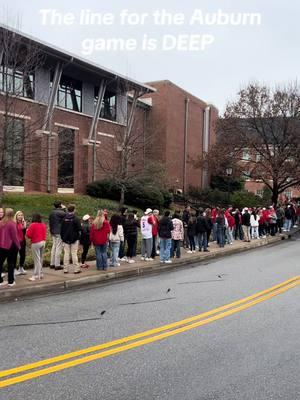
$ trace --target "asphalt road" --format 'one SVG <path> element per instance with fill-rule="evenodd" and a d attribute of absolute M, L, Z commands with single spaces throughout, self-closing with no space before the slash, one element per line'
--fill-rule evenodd
<path fill-rule="evenodd" d="M 207 324 L 122 352 L 22 382 L 0 389 L 0 400 L 30 400 L 67 399 L 110 400 L 160 399 L 183 400 L 296 400 L 300 399 L 300 284 L 288 290 L 253 306 Z M 232 256 L 210 263 L 154 276 L 116 283 L 108 286 L 22 300 L 0 305 L 0 371 L 108 342 L 197 315 L 264 290 L 300 274 L 300 239 L 295 239 L 278 245 Z"/>

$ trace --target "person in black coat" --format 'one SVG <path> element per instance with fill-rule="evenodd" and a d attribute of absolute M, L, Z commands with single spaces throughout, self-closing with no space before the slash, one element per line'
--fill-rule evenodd
<path fill-rule="evenodd" d="M 127 250 L 126 254 L 128 263 L 134 263 L 133 257 L 135 256 L 136 247 L 138 234 L 138 228 L 140 225 L 138 218 L 136 217 L 134 213 L 129 213 L 125 221 L 124 226 L 124 237 L 126 237 L 127 243 Z"/>
<path fill-rule="evenodd" d="M 75 216 L 75 205 L 69 205 L 67 209 L 68 212 L 63 220 L 61 228 L 61 237 L 63 242 L 64 254 L 64 273 L 69 273 L 70 256 L 71 254 L 72 262 L 74 269 L 74 273 L 77 274 L 81 272 L 80 266 L 78 260 L 78 252 L 79 242 L 81 230 L 81 224 L 79 218 Z"/>
<path fill-rule="evenodd" d="M 160 261 L 163 263 L 173 263 L 170 259 L 171 248 L 172 244 L 172 232 L 174 228 L 172 221 L 170 217 L 170 211 L 166 211 L 159 224 L 159 229 L 158 231 L 160 239 Z"/>
<path fill-rule="evenodd" d="M 49 216 L 49 228 L 53 243 L 52 246 L 51 253 L 50 268 L 52 269 L 61 270 L 60 261 L 63 244 L 61 238 L 61 228 L 62 222 L 66 214 L 66 209 L 64 205 L 59 201 L 54 202 L 54 208 Z"/>
<path fill-rule="evenodd" d="M 208 227 L 206 217 L 203 215 L 204 211 L 203 209 L 199 209 L 199 216 L 197 217 L 196 226 L 196 233 L 198 236 L 199 248 L 199 252 L 200 250 L 201 252 L 203 247 L 204 252 L 208 252 L 207 245 L 207 235 Z"/>
<path fill-rule="evenodd" d="M 91 245 L 90 236 L 90 224 L 91 219 L 90 215 L 87 214 L 83 216 L 82 221 L 81 228 L 80 243 L 82 247 L 81 264 L 81 268 L 88 268 L 88 265 L 85 263 L 89 249 Z"/>

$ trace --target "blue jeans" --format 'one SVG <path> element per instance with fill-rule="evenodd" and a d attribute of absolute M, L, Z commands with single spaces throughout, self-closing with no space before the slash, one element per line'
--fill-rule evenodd
<path fill-rule="evenodd" d="M 103 244 L 105 245 L 97 245 L 95 246 L 96 258 L 96 262 L 97 270 L 103 270 L 107 269 L 107 244 Z"/>
<path fill-rule="evenodd" d="M 218 243 L 220 247 L 224 247 L 225 243 L 225 230 L 224 226 L 220 225 L 218 225 L 217 229 L 217 233 Z"/>
<path fill-rule="evenodd" d="M 290 231 L 292 224 L 292 220 L 286 219 L 284 223 L 284 228 L 286 231 Z"/>
<path fill-rule="evenodd" d="M 110 242 L 110 247 L 112 251 L 112 253 L 111 262 L 112 266 L 117 266 L 118 262 L 118 258 L 120 247 L 120 243 L 122 242 Z"/>
<path fill-rule="evenodd" d="M 207 250 L 207 233 L 205 232 L 201 232 L 199 233 L 198 234 L 199 250 L 200 252 L 202 248 L 203 246 L 203 250 Z"/>
<path fill-rule="evenodd" d="M 160 261 L 165 262 L 163 261 L 168 261 L 170 258 L 171 247 L 172 243 L 171 239 L 164 239 L 160 238 Z"/>

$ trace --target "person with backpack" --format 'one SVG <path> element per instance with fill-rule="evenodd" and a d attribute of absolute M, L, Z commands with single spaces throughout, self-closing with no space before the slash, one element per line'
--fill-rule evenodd
<path fill-rule="evenodd" d="M 226 219 L 224 213 L 225 212 L 224 209 L 219 209 L 218 212 L 218 214 L 216 218 L 217 232 L 216 230 L 217 240 L 219 247 L 223 248 L 225 244 L 225 237 L 226 223 Z"/>
<path fill-rule="evenodd" d="M 75 205 L 71 204 L 67 208 L 67 212 L 62 222 L 61 229 L 61 238 L 63 243 L 64 255 L 64 265 L 63 269 L 65 274 L 69 273 L 70 261 L 70 255 L 72 259 L 72 263 L 74 267 L 74 274 L 78 274 L 82 272 L 80 266 L 78 259 L 78 251 L 81 229 L 81 224 L 79 218 L 75 216 Z"/>

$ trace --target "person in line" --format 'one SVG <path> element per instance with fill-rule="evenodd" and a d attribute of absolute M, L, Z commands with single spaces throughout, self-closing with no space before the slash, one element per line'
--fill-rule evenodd
<path fill-rule="evenodd" d="M 218 212 L 218 214 L 216 218 L 217 231 L 216 234 L 218 239 L 218 243 L 219 247 L 223 248 L 225 244 L 225 233 L 226 225 L 225 220 L 224 209 L 219 209 Z"/>
<path fill-rule="evenodd" d="M 190 250 L 187 251 L 187 253 L 195 253 L 196 249 L 195 243 L 196 229 L 196 221 L 197 221 L 196 217 L 194 213 L 193 212 L 190 216 L 187 227 L 187 232 L 189 244 L 190 246 Z"/>
<path fill-rule="evenodd" d="M 78 274 L 82 272 L 80 266 L 78 259 L 78 254 L 79 242 L 81 230 L 81 224 L 79 218 L 75 216 L 75 205 L 71 204 L 67 206 L 67 212 L 62 222 L 61 229 L 61 238 L 63 243 L 64 253 L 64 265 L 63 269 L 65 274 L 69 273 L 70 259 L 70 255 L 72 259 L 72 263 L 74 267 L 74 274 Z"/>
<path fill-rule="evenodd" d="M 170 211 L 165 211 L 164 215 L 160 221 L 159 227 L 160 247 L 160 262 L 163 263 L 172 263 L 172 260 L 170 260 L 172 241 L 172 232 L 174 228 L 172 221 L 170 217 Z"/>
<path fill-rule="evenodd" d="M 285 213 L 283 207 L 280 205 L 279 205 L 276 210 L 277 221 L 276 222 L 277 227 L 280 234 L 282 233 L 282 230 L 284 222 Z"/>
<path fill-rule="evenodd" d="M 107 270 L 107 246 L 109 238 L 110 230 L 111 230 L 110 225 L 106 218 L 103 210 L 99 210 L 96 217 L 91 226 L 90 235 L 90 239 L 95 248 L 96 256 L 96 264 L 97 270 Z"/>
<path fill-rule="evenodd" d="M 32 222 L 27 230 L 26 235 L 31 241 L 31 249 L 33 257 L 34 265 L 34 269 L 32 277 L 28 280 L 33 282 L 37 280 L 43 279 L 43 274 L 42 270 L 43 264 L 43 255 L 45 247 L 46 239 L 46 233 L 47 231 L 46 224 L 42 222 L 41 214 L 35 213 L 32 217 Z"/>
<path fill-rule="evenodd" d="M 232 208 L 227 214 L 226 216 L 228 224 L 227 231 L 226 229 L 228 240 L 228 242 L 231 246 L 233 243 L 234 239 L 234 235 L 235 219 L 232 214 Z"/>
<path fill-rule="evenodd" d="M 285 218 L 284 227 L 283 231 L 288 232 L 290 232 L 292 225 L 292 220 L 293 214 L 291 209 L 291 205 L 290 204 L 286 207 L 285 214 Z"/>
<path fill-rule="evenodd" d="M 211 209 L 209 208 L 208 207 L 205 211 L 205 215 L 207 226 L 207 247 L 209 247 L 209 245 L 211 234 L 213 228 L 213 224 L 211 214 Z"/>
<path fill-rule="evenodd" d="M 158 232 L 159 220 L 158 218 L 159 214 L 159 210 L 155 209 L 153 212 L 152 219 L 153 217 L 152 231 L 153 243 L 152 247 L 152 251 L 151 258 L 153 259 L 155 258 L 157 254 L 158 238 Z"/>
<path fill-rule="evenodd" d="M 249 242 L 251 241 L 250 230 L 250 216 L 249 211 L 247 207 L 244 208 L 244 212 L 242 215 L 242 223 L 244 238 L 244 242 Z"/>
<path fill-rule="evenodd" d="M 258 213 L 259 219 L 259 237 L 263 239 L 266 238 L 266 226 L 265 213 L 264 215 L 265 208 L 261 209 L 260 209 Z"/>
<path fill-rule="evenodd" d="M 122 221 L 119 215 L 114 214 L 111 218 L 110 223 L 111 229 L 109 237 L 109 241 L 112 254 L 111 261 L 111 265 L 112 267 L 116 267 L 120 266 L 120 263 L 118 262 L 118 258 L 120 246 L 124 241 L 124 232 L 123 227 L 121 223 Z"/>
<path fill-rule="evenodd" d="M 259 232 L 259 221 L 260 217 L 259 216 L 256 212 L 257 211 L 253 210 L 251 215 L 250 217 L 251 233 L 252 239 L 260 239 Z"/>
<path fill-rule="evenodd" d="M 171 257 L 174 258 L 176 253 L 176 258 L 180 258 L 181 254 L 180 245 L 184 238 L 184 231 L 183 224 L 180 218 L 180 214 L 179 211 L 176 211 L 173 216 L 172 221 L 173 226 L 172 235 L 172 240 Z"/>
<path fill-rule="evenodd" d="M 277 216 L 275 211 L 272 205 L 269 209 L 269 224 L 270 234 L 271 236 L 275 236 L 277 228 Z"/>
<path fill-rule="evenodd" d="M 184 230 L 184 236 L 183 247 L 188 249 L 189 247 L 189 243 L 188 232 L 188 225 L 190 218 L 191 214 L 191 210 L 190 206 L 187 205 L 184 210 L 182 214 L 182 219 Z"/>
<path fill-rule="evenodd" d="M 198 235 L 199 251 L 201 252 L 203 247 L 203 252 L 208 252 L 207 245 L 207 231 L 208 229 L 206 217 L 204 215 L 204 211 L 201 207 L 199 210 L 199 215 L 196 222 L 196 234 Z"/>
<path fill-rule="evenodd" d="M 87 257 L 89 249 L 91 245 L 90 236 L 90 231 L 91 219 L 90 215 L 87 214 L 82 217 L 81 229 L 80 240 L 80 244 L 82 247 L 81 264 L 81 268 L 88 268 L 89 266 L 86 262 Z"/>
<path fill-rule="evenodd" d="M 242 220 L 242 218 L 240 210 L 237 207 L 233 213 L 233 214 L 235 221 L 234 234 L 234 238 L 236 241 L 239 237 L 239 240 L 243 240 Z"/>
<path fill-rule="evenodd" d="M 141 255 L 141 260 L 149 261 L 153 260 L 151 256 L 152 252 L 152 245 L 153 241 L 152 230 L 153 220 L 152 213 L 152 209 L 148 208 L 145 212 L 143 217 L 141 219 L 141 232 L 142 236 Z"/>
<path fill-rule="evenodd" d="M 120 243 L 119 252 L 119 259 L 126 262 L 127 260 L 126 256 L 125 255 L 125 248 L 127 240 L 127 238 L 125 237 L 123 242 Z M 121 225 L 123 226 L 123 230 L 124 232 L 124 227 L 127 216 L 128 208 L 126 207 L 122 207 L 120 210 L 120 217 Z"/>
<path fill-rule="evenodd" d="M 57 270 L 62 270 L 63 268 L 60 263 L 61 259 L 61 256 L 63 245 L 61 237 L 61 228 L 62 222 L 66 214 L 66 209 L 64 205 L 60 201 L 56 201 L 54 204 L 54 208 L 49 216 L 49 228 L 53 243 L 52 246 L 51 253 L 50 268 Z"/>
<path fill-rule="evenodd" d="M 135 263 L 135 260 L 133 259 L 135 256 L 136 247 L 138 234 L 139 222 L 138 220 L 133 213 L 129 213 L 125 222 L 124 229 L 124 236 L 126 236 L 127 242 L 127 250 L 126 254 L 128 263 Z"/>
<path fill-rule="evenodd" d="M 17 211 L 14 217 L 14 219 L 16 223 L 18 235 L 21 247 L 16 255 L 15 264 L 15 274 L 16 276 L 21 275 L 26 275 L 25 267 L 26 251 L 26 223 L 23 212 L 21 211 Z M 19 253 L 19 267 L 20 268 L 16 269 L 17 263 L 17 257 Z"/>
<path fill-rule="evenodd" d="M 8 207 L 5 211 L 4 216 L 0 222 L 0 287 L 6 287 L 4 286 L 12 287 L 15 285 L 14 272 L 15 260 L 17 252 L 20 248 L 20 244 L 18 236 L 17 229 L 14 219 L 14 210 Z M 8 281 L 4 283 L 2 274 L 4 262 L 7 260 L 8 276 Z"/>

